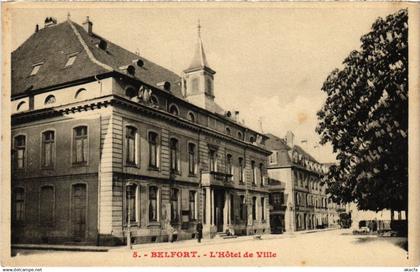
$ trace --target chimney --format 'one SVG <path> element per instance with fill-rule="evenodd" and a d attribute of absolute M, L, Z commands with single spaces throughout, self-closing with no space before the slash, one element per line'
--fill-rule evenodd
<path fill-rule="evenodd" d="M 40 25 L 36 24 L 35 31 L 36 34 L 39 30 L 39 26 Z"/>
<path fill-rule="evenodd" d="M 45 25 L 43 26 L 48 27 L 53 26 L 57 24 L 57 19 L 53 17 L 46 17 L 45 21 Z"/>
<path fill-rule="evenodd" d="M 285 138 L 288 146 L 293 147 L 294 145 L 294 136 L 293 132 L 289 131 L 287 131 L 286 136 Z"/>
<path fill-rule="evenodd" d="M 85 22 L 83 22 L 83 27 L 85 31 L 89 34 L 92 34 L 92 29 L 93 23 L 89 20 L 89 16 L 87 16 Z"/>

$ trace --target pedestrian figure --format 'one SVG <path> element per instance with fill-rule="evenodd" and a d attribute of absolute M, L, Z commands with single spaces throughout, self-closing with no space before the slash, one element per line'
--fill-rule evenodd
<path fill-rule="evenodd" d="M 203 230 L 203 226 L 201 222 L 202 221 L 199 221 L 196 226 L 197 236 L 198 242 L 201 243 L 202 235 L 203 235 L 202 230 Z"/>

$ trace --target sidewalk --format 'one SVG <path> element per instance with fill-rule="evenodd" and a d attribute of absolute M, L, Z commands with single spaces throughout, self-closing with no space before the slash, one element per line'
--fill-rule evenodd
<path fill-rule="evenodd" d="M 170 249 L 194 246 L 203 246 L 217 244 L 237 243 L 252 240 L 267 240 L 291 238 L 300 235 L 328 231 L 337 230 L 337 228 L 331 228 L 327 229 L 322 229 L 302 231 L 292 233 L 274 234 L 268 234 L 244 236 L 239 236 L 235 238 L 225 239 L 218 237 L 210 239 L 203 239 L 199 244 L 196 239 L 184 240 L 176 241 L 172 243 L 168 242 L 157 243 L 135 244 L 131 245 L 133 250 L 150 248 L 161 249 Z M 122 251 L 128 250 L 126 246 L 105 247 L 101 246 L 79 245 L 64 245 L 42 244 L 11 244 L 12 249 L 41 250 L 69 251 L 92 252 Z"/>

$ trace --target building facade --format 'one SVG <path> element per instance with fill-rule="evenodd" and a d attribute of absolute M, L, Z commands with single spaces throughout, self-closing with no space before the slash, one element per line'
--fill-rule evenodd
<path fill-rule="evenodd" d="M 320 163 L 302 148 L 298 145 L 294 144 L 294 137 L 293 133 L 289 131 L 284 139 L 271 134 L 266 134 L 269 138 L 266 143 L 267 148 L 272 151 L 268 163 L 268 170 L 270 189 L 270 223 L 273 232 L 289 232 L 325 228 L 329 226 L 329 216 L 334 218 L 338 217 L 336 206 L 329 204 L 328 197 L 326 191 L 326 184 L 321 182 L 322 177 L 328 172 L 328 166 Z"/>
<path fill-rule="evenodd" d="M 196 223 L 203 221 L 204 237 L 213 237 L 219 232 L 229 232 L 241 235 L 270 232 L 269 219 L 266 157 L 271 153 L 265 147 L 266 136 L 248 128 L 238 121 L 237 115 L 222 109 L 214 100 L 213 82 L 215 73 L 208 65 L 200 35 L 191 64 L 180 76 L 136 54 L 130 52 L 93 32 L 93 24 L 88 17 L 82 26 L 68 19 L 60 24 L 53 18 L 46 18 L 44 27 L 35 31 L 23 44 L 12 53 L 12 181 L 12 243 L 58 243 L 71 242 L 102 245 L 113 245 L 125 243 L 129 229 L 134 243 L 167 241 L 171 236 L 175 239 L 193 239 L 196 234 Z"/>

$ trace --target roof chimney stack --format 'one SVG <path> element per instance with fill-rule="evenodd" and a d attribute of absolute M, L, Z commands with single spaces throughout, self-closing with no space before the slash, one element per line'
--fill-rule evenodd
<path fill-rule="evenodd" d="M 40 25 L 36 24 L 35 31 L 36 34 L 39 30 L 39 26 Z"/>
<path fill-rule="evenodd" d="M 93 23 L 89 20 L 89 16 L 87 16 L 85 22 L 83 22 L 83 27 L 88 34 L 92 34 L 92 29 Z"/>
<path fill-rule="evenodd" d="M 45 25 L 43 26 L 48 27 L 53 26 L 57 24 L 57 19 L 53 17 L 46 17 L 45 21 Z"/>
<path fill-rule="evenodd" d="M 286 139 L 285 139 L 288 146 L 293 147 L 294 145 L 294 136 L 293 132 L 289 131 L 287 131 L 286 135 Z"/>

